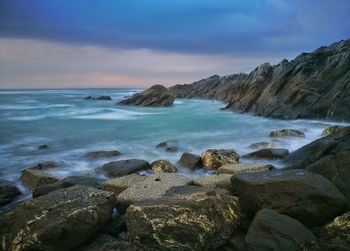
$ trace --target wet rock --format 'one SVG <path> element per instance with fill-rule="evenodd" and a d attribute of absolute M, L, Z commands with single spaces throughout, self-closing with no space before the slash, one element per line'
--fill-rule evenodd
<path fill-rule="evenodd" d="M 151 163 L 151 167 L 154 173 L 172 173 L 176 172 L 176 168 L 173 164 L 166 160 L 158 160 Z"/>
<path fill-rule="evenodd" d="M 243 164 L 227 164 L 222 166 L 218 168 L 218 173 L 221 174 L 234 174 L 243 173 L 258 172 L 262 172 L 274 170 L 277 169 L 272 165 L 264 163 L 245 163 Z"/>
<path fill-rule="evenodd" d="M 172 106 L 173 103 L 175 99 L 173 95 L 170 94 L 167 88 L 161 85 L 155 85 L 140 93 L 137 93 L 130 97 L 120 102 L 120 104 L 129 105 L 143 106 L 158 107 L 163 107 Z"/>
<path fill-rule="evenodd" d="M 16 185 L 8 181 L 0 179 L 0 206 L 3 206 L 10 203 L 11 202 L 19 195 L 21 194 L 21 193 L 17 187 L 16 186 Z"/>
<path fill-rule="evenodd" d="M 266 149 L 263 149 L 255 151 L 251 153 L 247 154 L 241 157 L 248 158 L 257 158 L 276 159 L 280 159 L 285 157 L 289 154 L 289 150 L 288 149 L 280 148 L 270 148 Z"/>
<path fill-rule="evenodd" d="M 169 188 L 176 186 L 186 185 L 190 183 L 190 180 L 186 177 L 175 174 L 165 173 L 157 174 L 148 176 L 144 181 L 135 184 L 129 187 L 117 196 L 117 204 L 118 208 L 122 213 L 129 205 L 142 200 L 149 199 L 156 199 L 162 197 L 166 192 Z"/>
<path fill-rule="evenodd" d="M 193 180 L 192 184 L 194 185 L 211 188 L 215 188 L 213 189 L 219 188 L 224 189 L 229 191 L 232 190 L 231 179 L 232 175 L 230 174 L 219 174 L 217 175 L 213 175 L 207 176 L 197 179 Z"/>
<path fill-rule="evenodd" d="M 44 145 L 39 145 L 38 148 L 38 150 L 46 150 L 50 147 L 46 144 L 42 144 Z"/>
<path fill-rule="evenodd" d="M 114 203 L 114 198 L 111 193 L 98 190 L 88 187 L 77 185 L 69 188 L 58 190 L 48 194 L 20 204 L 16 209 L 0 217 L 0 239 L 3 250 L 51 250 L 55 251 L 68 250 L 73 250 L 89 239 L 110 219 Z"/>
<path fill-rule="evenodd" d="M 232 184 L 232 188 L 235 194 L 243 201 L 246 206 L 248 211 L 254 213 L 264 208 L 270 208 L 294 218 L 300 221 L 307 226 L 312 226 L 321 225 L 332 219 L 336 216 L 343 212 L 347 202 L 345 198 L 333 184 L 322 176 L 317 174 L 311 173 L 304 170 L 297 169 L 295 170 L 288 170 L 282 171 L 278 170 L 259 173 L 243 173 L 235 175 L 231 178 Z"/>
<path fill-rule="evenodd" d="M 89 245 L 81 249 L 83 250 L 80 251 L 141 251 L 143 250 L 139 248 L 126 240 L 119 239 L 108 235 L 102 234 L 101 234 Z"/>
<path fill-rule="evenodd" d="M 147 177 L 148 176 L 143 176 L 136 174 L 131 174 L 122 177 L 108 180 L 102 185 L 102 189 L 108 191 L 114 192 L 115 194 L 119 194 L 126 189 L 131 186 L 139 182 L 144 181 Z"/>
<path fill-rule="evenodd" d="M 165 141 L 160 143 L 156 145 L 156 148 L 163 148 L 165 149 L 169 147 L 175 147 L 178 143 L 178 141 L 174 140 L 167 140 L 169 141 Z"/>
<path fill-rule="evenodd" d="M 178 150 L 178 148 L 174 146 L 170 147 L 168 147 L 166 148 L 166 152 L 177 152 Z"/>
<path fill-rule="evenodd" d="M 322 132 L 321 136 L 325 137 L 326 136 L 331 135 L 329 134 L 335 133 L 344 129 L 344 126 L 331 126 L 326 128 L 322 131 Z"/>
<path fill-rule="evenodd" d="M 114 178 L 119 177 L 139 171 L 149 168 L 150 168 L 150 164 L 146 161 L 138 159 L 129 159 L 127 160 L 113 161 L 105 164 L 101 167 L 95 170 L 99 173 L 100 172 L 106 176 L 110 178 Z"/>
<path fill-rule="evenodd" d="M 238 163 L 239 159 L 239 155 L 233 150 L 225 149 L 209 149 L 204 152 L 203 152 L 201 157 L 204 168 L 209 169 L 216 169 L 225 164 L 234 164 Z"/>
<path fill-rule="evenodd" d="M 306 135 L 302 132 L 297 130 L 291 129 L 284 129 L 280 130 L 277 130 L 273 131 L 270 133 L 270 137 L 299 137 L 304 138 L 305 136 Z"/>
<path fill-rule="evenodd" d="M 20 179 L 23 184 L 31 190 L 33 190 L 43 185 L 54 183 L 58 181 L 58 178 L 44 171 L 37 170 L 33 169 L 24 169 L 21 174 Z"/>
<path fill-rule="evenodd" d="M 28 169 L 39 170 L 45 171 L 46 170 L 56 168 L 62 166 L 62 164 L 57 162 L 51 161 L 43 161 L 45 162 L 41 162 L 33 165 L 29 167 L 28 168 Z"/>
<path fill-rule="evenodd" d="M 303 243 L 305 243 L 316 240 L 316 237 L 304 226 L 298 221 L 286 215 L 280 214 L 274 210 L 266 209 L 261 209 L 255 216 L 248 230 L 245 240 L 247 250 L 252 251 L 285 250 L 302 250 Z"/>
<path fill-rule="evenodd" d="M 96 97 L 92 96 L 88 96 L 83 99 L 85 100 L 104 100 L 109 101 L 113 99 L 109 96 L 102 96 Z"/>
<path fill-rule="evenodd" d="M 244 241 L 246 233 L 241 231 L 236 231 L 225 244 L 225 245 L 220 248 L 220 251 L 247 251 L 247 248 L 246 250 Z"/>
<path fill-rule="evenodd" d="M 180 160 L 177 163 L 183 167 L 189 168 L 190 169 L 194 169 L 200 166 L 201 162 L 201 158 L 200 156 L 189 153 L 183 153 L 181 156 Z"/>
<path fill-rule="evenodd" d="M 240 214 L 239 210 L 238 199 L 227 194 L 217 192 L 211 189 L 198 187 L 185 186 L 179 189 L 176 186 L 172 192 L 158 199 L 152 199 L 140 201 L 130 206 L 126 213 L 126 222 L 130 240 L 135 244 L 147 250 L 153 249 L 170 250 L 214 250 L 224 244 L 235 231 L 239 223 Z"/>
<path fill-rule="evenodd" d="M 254 143 L 250 145 L 249 144 L 249 148 L 254 149 L 258 149 L 271 148 L 275 147 L 275 144 L 270 142 L 257 142 L 255 143 Z"/>
<path fill-rule="evenodd" d="M 85 155 L 85 157 L 93 159 L 102 158 L 109 158 L 118 156 L 123 155 L 118 151 L 114 150 L 112 151 L 96 151 L 90 152 Z"/>

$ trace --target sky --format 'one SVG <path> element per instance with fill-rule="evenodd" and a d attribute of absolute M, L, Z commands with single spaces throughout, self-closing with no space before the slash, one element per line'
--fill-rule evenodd
<path fill-rule="evenodd" d="M 216 74 L 223 75 L 244 72 L 248 73 L 260 64 L 267 62 L 275 64 L 286 58 L 290 60 L 300 54 L 337 41 L 350 38 L 350 0 L 344 0 L 109 0 L 0 0 L 0 88 L 47 88 L 146 87 L 156 84 L 170 85 L 188 83 Z"/>

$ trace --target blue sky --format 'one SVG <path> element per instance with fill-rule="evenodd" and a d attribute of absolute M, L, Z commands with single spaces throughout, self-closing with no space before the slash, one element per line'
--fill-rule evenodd
<path fill-rule="evenodd" d="M 229 74 L 239 72 L 248 72 L 259 64 L 266 62 L 276 63 L 284 58 L 291 59 L 303 51 L 309 51 L 336 41 L 350 37 L 350 0 L 344 0 L 221 0 L 73 0 L 0 0 L 0 87 L 89 87 L 148 86 L 156 83 L 169 84 L 190 82 L 214 74 Z"/>

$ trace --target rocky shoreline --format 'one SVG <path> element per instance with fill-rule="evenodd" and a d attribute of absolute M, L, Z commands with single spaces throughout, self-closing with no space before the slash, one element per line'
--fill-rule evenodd
<path fill-rule="evenodd" d="M 0 181 L 1 205 L 12 205 L 9 212 L 0 215 L 0 250 L 349 250 L 350 242 L 350 184 L 350 127 L 341 127 L 337 126 L 325 129 L 321 138 L 291 153 L 281 154 L 281 150 L 262 142 L 252 145 L 253 152 L 244 157 L 232 149 L 209 149 L 199 156 L 189 153 L 183 153 L 177 164 L 164 160 L 160 160 L 149 163 L 143 160 L 133 159 L 108 162 L 95 170 L 97 174 L 102 174 L 105 178 L 100 178 L 96 175 L 84 176 L 73 176 L 62 179 L 52 176 L 48 171 L 60 167 L 61 163 L 48 161 L 23 169 L 20 181 L 32 191 L 33 199 L 20 203 L 8 204 L 18 196 L 19 192 L 15 185 L 5 181 Z M 193 170 L 204 169 L 209 170 L 214 174 L 197 179 L 189 179 L 176 173 L 178 165 Z M 294 130 L 278 130 L 270 133 L 270 137 L 301 137 L 302 133 Z M 85 154 L 89 158 L 109 157 L 123 154 L 117 151 L 97 151 Z M 278 170 L 272 165 L 258 162 L 262 159 L 266 160 L 280 158 L 287 168 Z M 153 174 L 146 176 L 137 174 L 142 170 L 152 170 Z M 243 158 L 252 158 L 255 163 L 248 164 L 240 163 Z M 167 142 L 163 142 L 158 147 L 169 147 Z"/>

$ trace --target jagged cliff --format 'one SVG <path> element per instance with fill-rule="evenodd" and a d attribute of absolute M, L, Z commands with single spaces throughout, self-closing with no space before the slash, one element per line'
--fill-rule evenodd
<path fill-rule="evenodd" d="M 350 39 L 341 41 L 328 46 L 322 47 L 311 53 L 303 53 L 290 62 L 284 60 L 278 64 L 273 66 L 267 63 L 261 65 L 248 74 L 235 74 L 221 77 L 216 75 L 190 84 L 178 85 L 173 86 L 168 89 L 170 94 L 178 98 L 196 98 L 215 99 L 227 102 L 227 109 L 235 111 L 252 113 L 256 115 L 278 118 L 289 119 L 304 118 L 327 119 L 341 121 L 350 121 Z"/>

